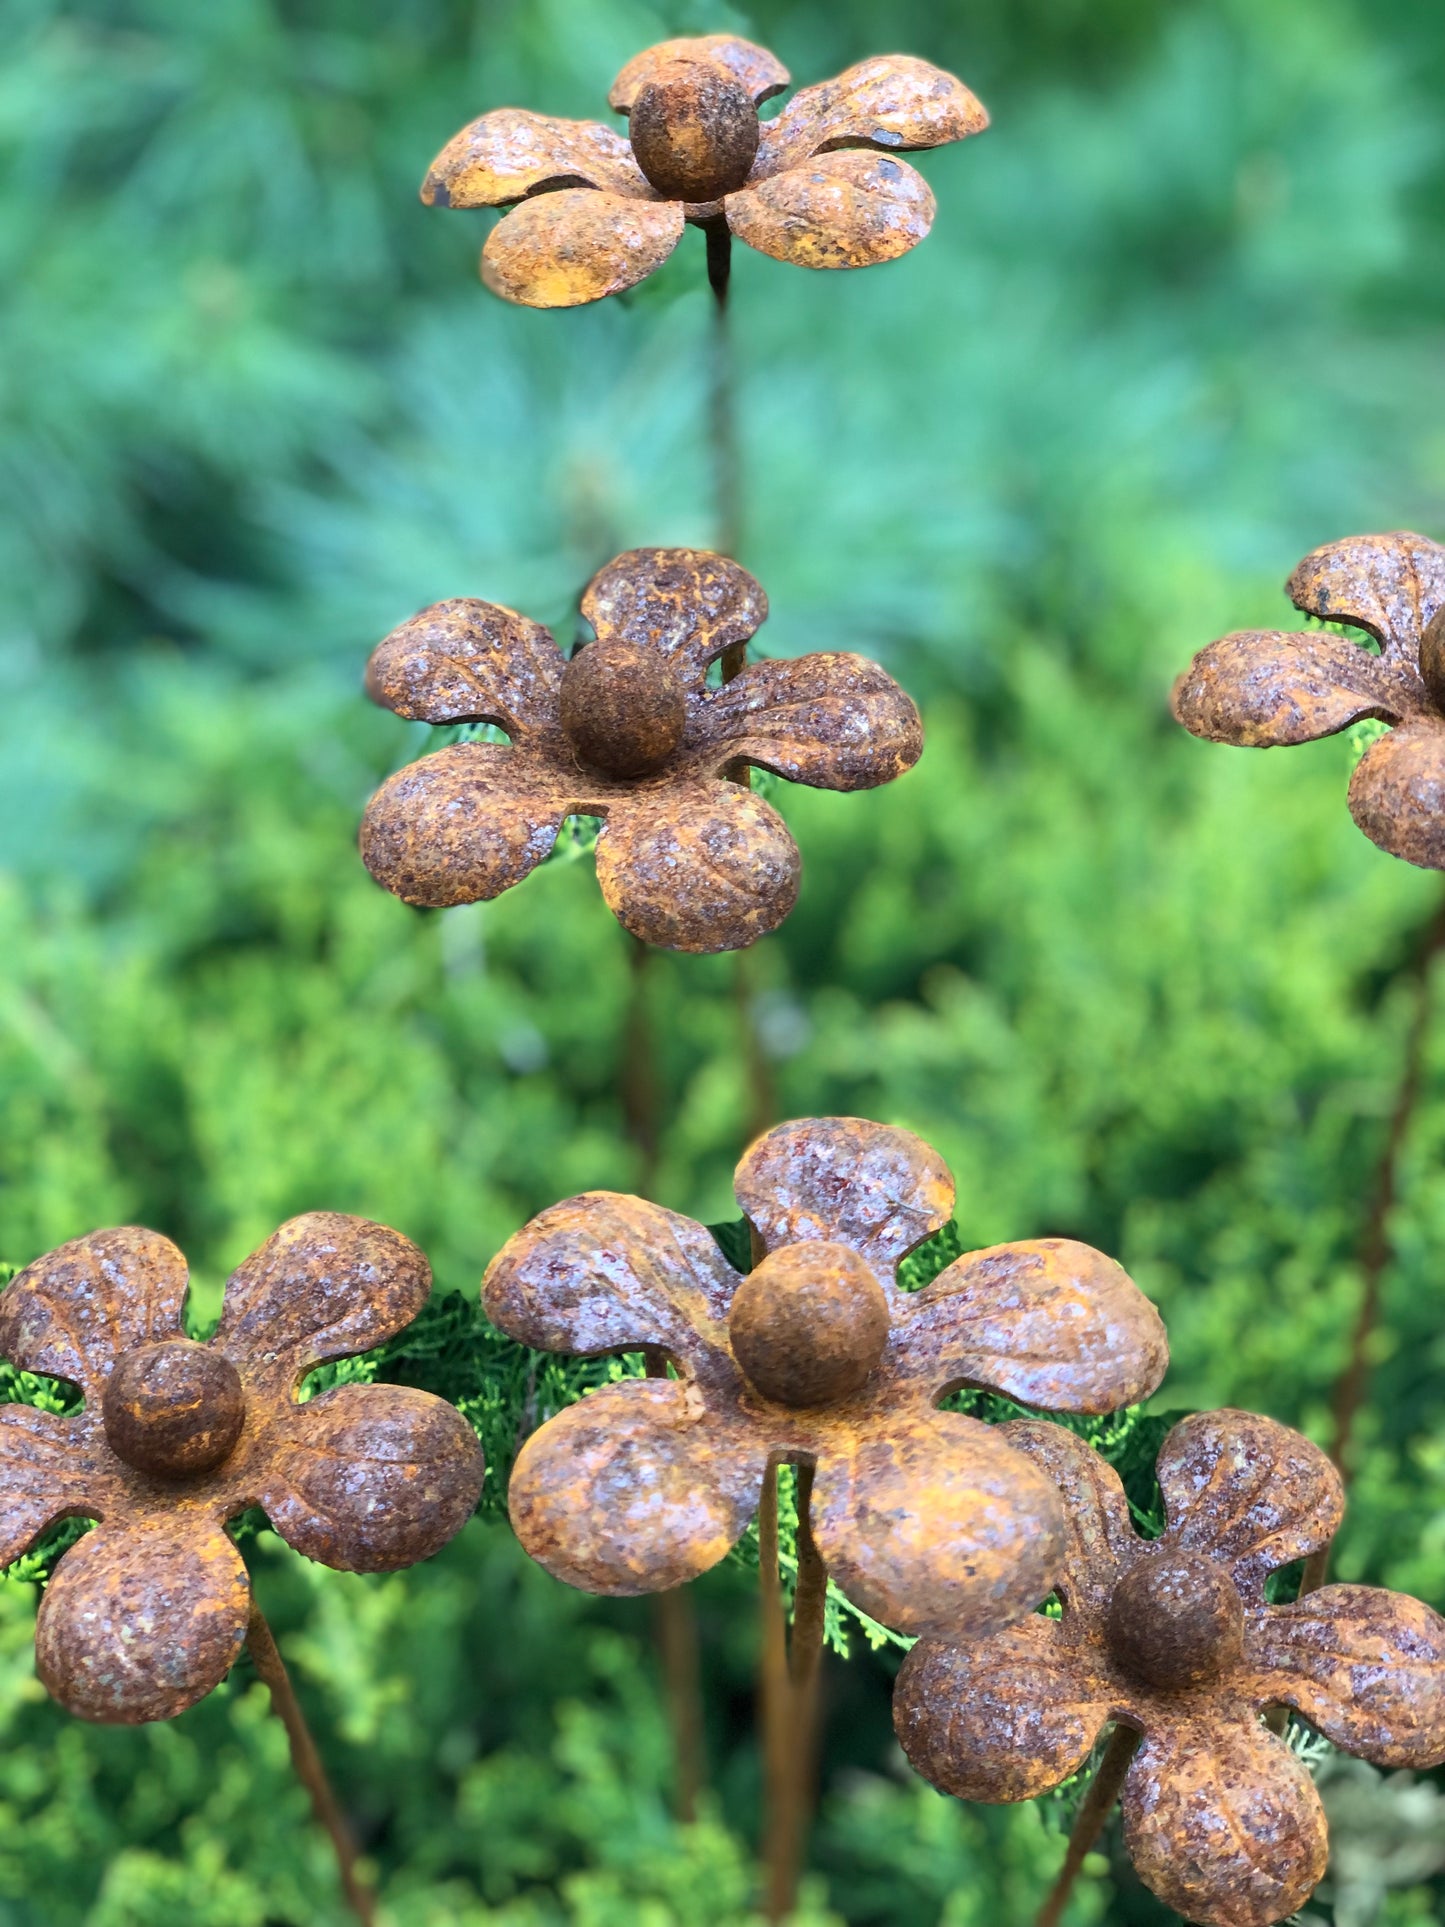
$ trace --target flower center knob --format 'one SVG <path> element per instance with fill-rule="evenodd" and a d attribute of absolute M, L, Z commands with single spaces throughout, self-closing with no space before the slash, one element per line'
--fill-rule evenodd
<path fill-rule="evenodd" d="M 1141 1558 L 1114 1589 L 1108 1616 L 1108 1638 L 1113 1655 L 1126 1672 L 1148 1684 L 1166 1690 L 1178 1690 L 1215 1681 L 1238 1660 L 1242 1651 L 1244 1618 L 1242 1602 L 1230 1574 L 1206 1556 L 1182 1553 Z"/>
<path fill-rule="evenodd" d="M 182 1339 L 149 1344 L 125 1353 L 117 1360 L 104 1389 L 102 1412 L 106 1437 L 115 1454 L 139 1471 L 171 1477 L 183 1477 L 213 1469 L 229 1455 L 240 1436 L 246 1403 L 236 1366 L 210 1347 Z"/>
<path fill-rule="evenodd" d="M 683 688 L 666 657 L 655 649 L 614 638 L 590 643 L 569 661 L 562 676 L 559 700 L 560 720 L 571 745 L 583 762 L 616 777 L 636 777 L 650 773 L 666 762 L 680 744 L 687 719 Z"/>
<path fill-rule="evenodd" d="M 765 1398 L 797 1408 L 826 1405 L 843 1399 L 859 1389 L 883 1355 L 891 1322 L 885 1292 L 864 1262 L 852 1248 L 833 1242 L 804 1242 L 783 1247 L 767 1256 L 743 1281 L 734 1296 L 727 1321 L 734 1353 L 751 1383 Z"/>
<path fill-rule="evenodd" d="M 681 58 L 668 63 L 657 78 L 640 89 L 629 113 L 629 136 L 635 158 L 649 182 L 664 198 L 693 203 L 712 202 L 744 185 L 758 150 L 761 130 L 755 105 L 747 89 L 714 61 Z"/>

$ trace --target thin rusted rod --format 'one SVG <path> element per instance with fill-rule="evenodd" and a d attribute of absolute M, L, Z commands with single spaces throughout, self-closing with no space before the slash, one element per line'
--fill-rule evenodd
<path fill-rule="evenodd" d="M 765 1916 L 770 1923 L 783 1922 L 793 1912 L 812 1813 L 816 1778 L 819 1666 L 824 1641 L 827 1574 L 811 1531 L 812 1466 L 797 1467 L 797 1571 L 791 1640 L 787 1638 L 778 1571 L 777 1546 L 777 1471 L 773 1468 L 766 1477 L 759 1517 L 763 1628 L 763 1717 L 766 1817 L 764 1856 L 766 1871 Z"/>
<path fill-rule="evenodd" d="M 1057 1927 L 1085 1859 L 1095 1845 L 1118 1798 L 1141 1735 L 1130 1727 L 1116 1725 L 1091 1783 L 1078 1810 L 1061 1872 L 1036 1917 L 1035 1927 Z"/>
<path fill-rule="evenodd" d="M 792 1753 L 790 1729 L 792 1697 L 779 1567 L 778 1468 L 770 1463 L 764 1475 L 758 1512 L 760 1665 L 759 1670 L 760 1721 L 763 1761 L 764 1818 L 765 1914 L 770 1923 L 784 1921 L 791 1904 L 780 1856 L 784 1815 Z"/>
<path fill-rule="evenodd" d="M 689 1824 L 696 1819 L 698 1798 L 707 1780 L 701 1678 L 700 1647 L 695 1600 L 690 1587 L 679 1587 L 654 1596 L 655 1631 L 674 1755 L 674 1809 L 678 1820 Z M 650 1377 L 668 1377 L 667 1357 L 659 1348 L 646 1348 L 646 1368 Z"/>
<path fill-rule="evenodd" d="M 619 1079 L 626 1132 L 638 1155 L 637 1189 L 640 1195 L 651 1198 L 655 1185 L 661 1138 L 661 1088 L 649 1002 L 653 950 L 647 943 L 629 933 L 626 938 L 629 962 L 629 993 L 623 1029 L 623 1056 Z"/>
<path fill-rule="evenodd" d="M 247 1632 L 247 1644 L 258 1675 L 269 1689 L 271 1707 L 286 1729 L 294 1771 L 311 1799 L 314 1816 L 330 1837 L 335 1852 L 341 1883 L 347 1902 L 364 1927 L 375 1927 L 375 1895 L 358 1870 L 355 1846 L 268 1623 L 253 1596 Z"/>

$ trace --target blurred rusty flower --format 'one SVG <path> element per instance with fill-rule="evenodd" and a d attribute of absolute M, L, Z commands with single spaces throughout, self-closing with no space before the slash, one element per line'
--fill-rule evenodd
<path fill-rule="evenodd" d="M 0 1296 L 0 1353 L 20 1368 L 73 1382 L 85 1394 L 84 1408 L 66 1417 L 19 1405 L 0 1406 L 0 1564 L 14 1560 L 59 1518 L 97 1518 L 101 1523 L 64 1556 L 41 1601 L 36 1626 L 36 1667 L 47 1690 L 71 1712 L 91 1720 L 129 1724 L 171 1717 L 206 1695 L 228 1672 L 248 1634 L 249 1576 L 224 1523 L 254 1504 L 264 1507 L 275 1530 L 306 1556 L 343 1571 L 389 1571 L 432 1555 L 467 1521 L 481 1492 L 482 1455 L 470 1427 L 445 1401 L 419 1390 L 385 1385 L 343 1385 L 301 1404 L 296 1389 L 313 1366 L 367 1350 L 399 1332 L 426 1303 L 431 1276 L 423 1255 L 401 1234 L 359 1218 L 316 1212 L 285 1223 L 228 1280 L 220 1326 L 208 1344 L 186 1337 L 182 1317 L 188 1274 L 183 1254 L 163 1236 L 137 1227 L 100 1231 L 61 1246 L 20 1272 Z"/>
<path fill-rule="evenodd" d="M 612 86 L 608 103 L 629 121 L 627 138 L 601 123 L 551 118 L 518 109 L 498 109 L 469 124 L 436 156 L 420 192 L 424 203 L 449 207 L 518 206 L 492 230 L 480 264 L 485 284 L 507 300 L 539 308 L 579 306 L 633 286 L 666 262 L 690 222 L 737 238 L 778 259 L 813 268 L 853 268 L 894 259 L 924 239 L 934 218 L 935 200 L 922 176 L 894 155 L 959 141 L 988 127 L 988 116 L 978 100 L 955 78 L 917 58 L 891 55 L 864 60 L 835 79 L 800 91 L 772 121 L 760 123 L 757 107 L 787 86 L 789 73 L 768 51 L 731 35 L 664 41 L 629 62 Z"/>
<path fill-rule="evenodd" d="M 564 818 L 576 812 L 608 819 L 597 843 L 597 876 L 608 906 L 631 933 L 649 944 L 696 953 L 741 949 L 780 925 L 795 903 L 802 862 L 779 813 L 734 776 L 750 764 L 814 787 L 852 791 L 886 783 L 912 767 L 922 751 L 922 730 L 914 704 L 880 668 L 855 654 L 818 653 L 789 661 L 756 661 L 720 688 L 706 687 L 709 667 L 724 651 L 743 647 L 767 615 L 767 597 L 749 574 L 721 556 L 685 549 L 644 549 L 622 554 L 594 577 L 580 605 L 598 638 L 567 660 L 547 629 L 507 609 L 469 598 L 440 602 L 402 625 L 377 647 L 367 670 L 368 694 L 403 717 L 435 723 L 484 721 L 506 730 L 510 744 L 463 742 L 428 755 L 393 775 L 372 798 L 361 827 L 361 854 L 375 879 L 408 903 L 438 907 L 492 898 L 522 879 L 549 853 Z"/>
<path fill-rule="evenodd" d="M 812 1534 L 837 1583 L 862 1610 L 909 1632 L 991 1631 L 1027 1612 L 1053 1584 L 1063 1547 L 1059 1506 L 1051 1480 L 979 1420 L 937 1408 L 944 1393 L 969 1383 L 1045 1408 L 1098 1414 L 1148 1394 L 1163 1375 L 1167 1349 L 1159 1316 L 1117 1265 L 1089 1247 L 1051 1238 L 963 1255 L 916 1295 L 896 1287 L 898 1261 L 949 1219 L 954 1188 L 943 1161 L 912 1133 L 850 1118 L 786 1123 L 758 1139 L 737 1169 L 736 1194 L 764 1254 L 746 1277 L 733 1270 L 704 1226 L 634 1197 L 592 1192 L 545 1210 L 503 1248 L 484 1280 L 484 1306 L 501 1329 L 534 1348 L 595 1354 L 652 1346 L 665 1353 L 679 1376 L 627 1380 L 594 1392 L 542 1425 L 519 1454 L 508 1494 L 513 1525 L 527 1551 L 559 1579 L 593 1593 L 640 1594 L 678 1586 L 718 1563 L 748 1525 L 769 1468 L 786 1461 L 814 1466 Z"/>
<path fill-rule="evenodd" d="M 1305 614 L 1363 630 L 1379 650 L 1322 632 L 1239 631 L 1207 646 L 1176 684 L 1173 701 L 1177 719 L 1196 736 L 1254 748 L 1296 744 L 1328 736 L 1364 719 L 1380 719 L 1395 727 L 1366 751 L 1349 785 L 1349 808 L 1359 828 L 1383 850 L 1419 867 L 1445 869 L 1445 547 L 1411 532 L 1347 538 L 1316 550 L 1299 565 L 1286 586 L 1291 599 Z"/>
<path fill-rule="evenodd" d="M 1139 1874 L 1166 1906 L 1207 1927 L 1267 1927 L 1296 1911 L 1324 1874 L 1328 1850 L 1323 1808 L 1304 1764 L 1258 1717 L 1263 1707 L 1291 1705 L 1341 1749 L 1386 1767 L 1424 1767 L 1445 1761 L 1445 1622 L 1416 1600 L 1377 1588 L 1334 1584 L 1287 1604 L 1267 1604 L 1265 1582 L 1271 1572 L 1328 1545 L 1343 1515 L 1342 1485 L 1329 1459 L 1300 1435 L 1268 1419 L 1230 1409 L 1186 1418 L 1167 1435 L 1157 1466 L 1169 1523 L 1157 1541 L 1136 1536 L 1118 1474 L 1084 1442 L 1060 1426 L 1026 1421 L 1004 1425 L 1002 1434 L 1058 1486 L 1068 1515 L 1070 1543 L 1058 1589 L 1063 1618 L 1033 1615 L 983 1643 L 920 1642 L 904 1662 L 894 1699 L 895 1727 L 911 1763 L 938 1788 L 971 1801 L 1025 1800 L 1058 1785 L 1082 1767 L 1106 1722 L 1114 1719 L 1144 1736 L 1124 1781 L 1124 1841 Z"/>

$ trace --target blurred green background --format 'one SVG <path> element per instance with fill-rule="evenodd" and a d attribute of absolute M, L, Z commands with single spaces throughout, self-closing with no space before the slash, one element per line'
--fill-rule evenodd
<path fill-rule="evenodd" d="M 638 1181 L 617 1098 L 628 954 L 583 858 L 555 862 L 493 905 L 419 915 L 372 885 L 353 847 L 366 795 L 428 738 L 361 699 L 365 655 L 395 622 L 440 596 L 484 595 L 571 631 L 585 578 L 620 547 L 711 540 L 701 238 L 631 297 L 563 315 L 506 309 L 475 278 L 487 216 L 424 211 L 415 189 L 434 150 L 489 105 L 604 117 L 607 84 L 629 54 L 666 34 L 737 28 L 767 42 L 806 83 L 875 51 L 911 51 L 959 71 L 994 112 L 988 137 L 921 160 L 941 206 L 931 239 L 893 266 L 814 276 L 739 250 L 733 281 L 747 503 L 743 557 L 772 597 L 766 653 L 841 646 L 880 657 L 922 703 L 930 741 L 918 771 L 876 795 L 778 794 L 806 858 L 799 910 L 755 955 L 754 1008 L 784 1115 L 849 1111 L 912 1126 L 948 1157 L 970 1242 L 1068 1232 L 1116 1254 L 1165 1311 L 1176 1358 L 1159 1409 L 1238 1402 L 1324 1436 L 1359 1291 L 1358 1239 L 1410 1015 L 1408 963 L 1441 885 L 1375 852 L 1346 816 L 1347 740 L 1266 756 L 1194 743 L 1168 719 L 1168 684 L 1198 646 L 1234 626 L 1290 626 L 1281 581 L 1305 550 L 1345 533 L 1404 525 L 1445 536 L 1445 16 L 1422 0 L 763 0 L 749 13 L 699 0 L 0 0 L 0 1256 L 19 1263 L 92 1226 L 139 1219 L 188 1250 L 205 1312 L 229 1269 L 287 1214 L 318 1206 L 377 1216 L 423 1244 L 442 1288 L 474 1292 L 486 1259 L 532 1211 L 578 1189 Z M 700 1587 L 714 1787 L 696 1826 L 674 1826 L 648 1609 L 567 1594 L 480 1522 L 427 1568 L 379 1581 L 326 1574 L 262 1539 L 257 1580 L 399 1927 L 734 1927 L 753 1918 L 752 1604 L 746 1576 L 729 1567 Z M 31 1586 L 0 1586 L 0 1920 L 7 1927 L 255 1927 L 343 1921 L 333 1874 L 249 1673 L 172 1726 L 125 1734 L 69 1723 L 33 1681 Z M 805 1920 L 878 1927 L 1007 1927 L 1027 1919 L 1063 1850 L 1045 1814 L 959 1807 L 910 1778 L 887 1728 L 887 1656 L 830 1662 L 827 1768 Z M 1338 1570 L 1445 1601 L 1445 1013 L 1408 1147 L 1372 1395 Z M 705 1220 L 725 1219 L 748 1110 L 729 960 L 664 959 L 653 972 L 667 1121 L 657 1196 Z M 1310 1916 L 1346 1927 L 1445 1920 L 1424 1823 L 1375 1782 L 1346 1867 Z M 1070 1922 L 1168 1920 L 1118 1868 L 1081 1891 Z"/>

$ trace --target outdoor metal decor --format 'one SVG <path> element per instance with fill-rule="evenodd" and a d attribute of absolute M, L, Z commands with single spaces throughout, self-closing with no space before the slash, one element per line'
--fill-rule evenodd
<path fill-rule="evenodd" d="M 484 244 L 480 268 L 487 286 L 509 301 L 540 308 L 572 307 L 633 287 L 669 259 L 690 221 L 726 241 L 730 235 L 775 258 L 811 268 L 855 268 L 894 259 L 922 241 L 932 224 L 936 201 L 924 178 L 895 155 L 959 141 L 986 129 L 989 116 L 962 83 L 923 60 L 897 55 L 864 60 L 833 80 L 803 89 L 770 122 L 760 122 L 757 107 L 788 85 L 788 71 L 766 50 L 731 35 L 669 40 L 635 57 L 616 78 L 608 102 L 629 120 L 627 137 L 601 123 L 552 118 L 510 107 L 485 114 L 454 137 L 432 163 L 420 193 L 424 202 L 447 207 L 513 207 Z"/>
<path fill-rule="evenodd" d="M 1245 631 L 1229 635 L 1202 650 L 1174 689 L 1177 719 L 1197 737 L 1253 747 L 1297 744 L 1328 736 L 1370 717 L 1395 726 L 1367 750 L 1349 782 L 1349 808 L 1359 828 L 1383 850 L 1419 867 L 1445 869 L 1445 547 L 1416 534 L 1397 533 L 1346 538 L 1317 549 L 1298 566 L 1286 586 L 1293 603 L 1309 616 L 1363 630 L 1379 650 L 1324 632 Z"/>
<path fill-rule="evenodd" d="M 1031 1459 L 1063 1495 L 1070 1539 L 1058 1586 L 1062 1619 L 1036 1614 L 979 1643 L 924 1640 L 905 1659 L 894 1700 L 895 1727 L 912 1765 L 936 1786 L 971 1801 L 1030 1799 L 1077 1773 L 1111 1719 L 1144 1736 L 1123 1784 L 1124 1842 L 1141 1877 L 1165 1904 L 1202 1927 L 1267 1927 L 1297 1910 L 1325 1873 L 1327 1845 L 1324 1811 L 1304 1762 L 1258 1718 L 1263 1708 L 1291 1705 L 1341 1749 L 1387 1767 L 1424 1767 L 1445 1762 L 1445 1620 L 1407 1596 L 1359 1585 L 1330 1585 L 1290 1603 L 1270 1604 L 1265 1582 L 1274 1571 L 1326 1548 L 1344 1513 L 1340 1478 L 1324 1454 L 1298 1434 L 1268 1419 L 1230 1410 L 1190 1416 L 1168 1433 L 1157 1466 L 1169 1523 L 1157 1541 L 1136 1536 L 1118 1474 L 1084 1442 L 1058 1425 L 1021 1420 L 1000 1428 L 1011 1447 Z"/>
<path fill-rule="evenodd" d="M 1044 1409 L 1100 1414 L 1148 1395 L 1166 1369 L 1166 1339 L 1156 1311 L 1114 1262 L 1077 1242 L 1045 1239 L 965 1255 L 916 1295 L 896 1287 L 898 1261 L 949 1219 L 954 1183 L 938 1155 L 912 1133 L 846 1117 L 787 1123 L 759 1138 L 738 1167 L 735 1191 L 762 1250 L 754 1269 L 739 1275 L 702 1226 L 637 1198 L 592 1192 L 545 1210 L 503 1248 L 484 1279 L 484 1304 L 495 1324 L 530 1347 L 591 1355 L 653 1346 L 667 1355 L 679 1376 L 625 1380 L 594 1392 L 542 1425 L 519 1454 L 509 1490 L 512 1522 L 526 1550 L 558 1578 L 587 1591 L 632 1595 L 675 1587 L 717 1564 L 746 1528 L 769 1467 L 787 1459 L 816 1466 L 811 1532 L 838 1585 L 866 1613 L 910 1633 L 991 1632 L 1027 1613 L 1057 1579 L 1064 1541 L 1053 1480 L 977 1419 L 937 1409 L 940 1396 L 963 1383 L 990 1387 Z"/>
<path fill-rule="evenodd" d="M 918 710 L 884 671 L 856 654 L 821 652 L 789 661 L 754 661 L 717 689 L 706 687 L 710 665 L 731 650 L 740 654 L 767 614 L 767 596 L 748 572 L 719 555 L 687 549 L 641 549 L 622 554 L 594 577 L 580 604 L 597 637 L 568 661 L 547 629 L 510 610 L 471 598 L 440 602 L 402 625 L 377 647 L 367 671 L 368 694 L 403 717 L 435 723 L 475 721 L 499 724 L 511 743 L 463 742 L 435 752 L 393 774 L 370 802 L 361 829 L 362 856 L 375 879 L 410 904 L 440 906 L 490 899 L 522 879 L 546 856 L 569 813 L 606 817 L 596 852 L 598 880 L 609 907 L 630 933 L 650 944 L 694 953 L 742 948 L 780 925 L 795 903 L 802 859 L 780 815 L 746 784 L 748 764 L 816 788 L 857 791 L 886 783 L 912 767 L 923 749 Z"/>
<path fill-rule="evenodd" d="M 49 1692 L 71 1712 L 96 1722 L 135 1723 L 172 1717 L 204 1696 L 225 1677 L 247 1637 L 251 1590 L 245 1566 L 224 1524 L 255 1504 L 296 1551 L 342 1571 L 393 1571 L 436 1553 L 472 1515 L 482 1487 L 482 1454 L 470 1426 L 440 1397 L 403 1386 L 346 1384 L 300 1404 L 295 1392 L 312 1367 L 370 1349 L 403 1329 L 427 1301 L 431 1272 L 421 1252 L 399 1233 L 357 1217 L 315 1212 L 283 1224 L 228 1280 L 220 1325 L 210 1343 L 194 1343 L 183 1328 L 188 1269 L 178 1248 L 156 1232 L 130 1228 L 94 1232 L 35 1260 L 0 1293 L 0 1353 L 19 1368 L 75 1383 L 85 1407 L 65 1416 L 18 1404 L 0 1406 L 0 1567 L 16 1559 L 56 1520 L 78 1516 L 101 1521 L 62 1558 L 41 1600 L 36 1627 L 36 1669 Z"/>

